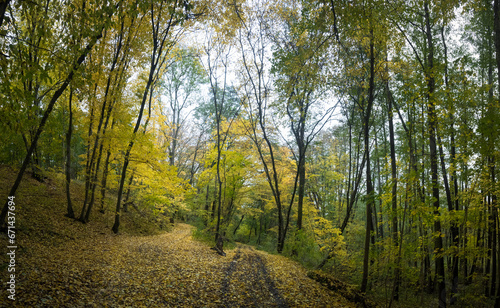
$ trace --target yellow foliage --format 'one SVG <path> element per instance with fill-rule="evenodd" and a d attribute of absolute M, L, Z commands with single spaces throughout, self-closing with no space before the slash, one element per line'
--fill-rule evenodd
<path fill-rule="evenodd" d="M 332 222 L 322 217 L 315 217 L 314 229 L 314 233 L 317 241 L 320 246 L 322 251 L 327 251 L 330 255 L 335 256 L 344 256 L 347 254 L 346 247 L 343 236 L 339 228 L 333 228 Z"/>

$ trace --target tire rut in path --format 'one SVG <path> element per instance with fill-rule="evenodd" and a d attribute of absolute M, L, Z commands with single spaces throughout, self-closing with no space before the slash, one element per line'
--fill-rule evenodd
<path fill-rule="evenodd" d="M 225 276 L 223 280 L 221 289 L 222 303 L 221 307 L 271 307 L 288 308 L 288 305 L 276 287 L 274 282 L 270 276 L 264 263 L 261 257 L 251 249 L 242 249 L 238 247 L 234 258 L 224 272 Z"/>
<path fill-rule="evenodd" d="M 221 290 L 222 296 L 223 306 L 226 307 L 229 300 L 228 298 L 229 288 L 230 278 L 235 270 L 237 265 L 237 262 L 240 257 L 240 248 L 238 248 L 238 249 L 235 256 L 225 271 L 225 276 L 223 281 Z"/>

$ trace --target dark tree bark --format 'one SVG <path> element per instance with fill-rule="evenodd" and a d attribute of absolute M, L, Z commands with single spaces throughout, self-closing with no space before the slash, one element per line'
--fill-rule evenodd
<path fill-rule="evenodd" d="M 259 22 L 258 37 L 257 42 L 251 41 L 250 36 L 243 34 L 240 30 L 239 35 L 239 43 L 243 50 L 244 37 L 249 45 L 251 51 L 249 59 L 244 52 L 242 58 L 246 74 L 245 76 L 249 81 L 249 88 L 245 91 L 255 100 L 257 115 L 251 118 L 251 138 L 256 147 L 265 172 L 266 178 L 272 193 L 278 212 L 278 229 L 277 252 L 282 253 L 284 247 L 288 224 L 290 215 L 284 215 L 285 208 L 280 185 L 279 176 L 277 171 L 275 153 L 271 140 L 268 134 L 267 119 L 266 114 L 268 98 L 267 94 L 269 85 L 265 80 L 264 60 L 266 47 L 264 25 Z M 296 186 L 295 184 L 288 210 L 289 214 L 292 206 L 295 194 Z M 256 77 L 252 72 L 251 67 L 258 62 Z M 265 148 L 261 143 L 258 134 L 258 126 L 260 129 L 260 133 L 265 142 Z M 269 159 L 266 161 L 264 151 L 269 152 Z M 241 18 L 240 22 L 245 23 Z M 250 112 L 251 116 L 255 113 Z"/>
<path fill-rule="evenodd" d="M 208 226 L 209 220 L 209 208 L 210 204 L 209 197 L 209 190 L 210 186 L 211 185 L 207 184 L 206 191 L 205 199 L 205 203 L 204 210 L 205 210 L 204 217 L 204 225 L 207 226 Z"/>
<path fill-rule="evenodd" d="M 143 94 L 137 120 L 133 132 L 133 136 L 128 145 L 126 150 L 120 178 L 120 181 L 117 196 L 117 200 L 115 214 L 115 220 L 112 229 L 113 233 L 118 233 L 119 229 L 120 221 L 121 202 L 128 166 L 129 165 L 131 152 L 135 142 L 137 132 L 141 126 L 141 123 L 148 96 L 151 97 L 150 91 L 152 90 L 157 77 L 158 71 L 164 64 L 166 55 L 173 46 L 173 43 L 168 41 L 168 37 L 172 29 L 178 22 L 173 14 L 166 20 L 166 28 L 160 30 L 160 22 L 162 19 L 162 14 L 169 11 L 162 6 L 166 3 L 163 1 L 158 4 L 157 16 L 155 18 L 155 5 L 153 2 L 150 6 L 153 49 L 151 55 L 149 73 L 145 88 Z M 179 3 L 176 2 L 172 4 L 174 10 Z"/>
<path fill-rule="evenodd" d="M 374 229 L 378 230 L 378 235 L 382 240 L 384 237 L 384 219 L 382 209 L 382 199 L 380 196 L 378 199 L 379 203 L 380 215 L 379 219 L 377 214 L 378 212 L 375 208 L 374 214 L 375 222 L 375 226 L 379 227 Z M 378 140 L 377 136 L 375 139 L 376 155 L 377 159 L 376 163 L 377 173 L 377 182 L 379 194 L 381 197 L 383 193 L 382 188 L 381 176 L 380 159 Z M 383 128 L 384 133 L 383 135 L 384 153 L 388 153 L 385 145 L 386 143 L 385 124 Z M 387 179 L 384 181 L 387 182 Z M 376 205 L 376 203 L 373 204 Z M 380 221 L 377 220 L 380 219 Z"/>
<path fill-rule="evenodd" d="M 103 173 L 101 181 L 101 205 L 100 212 L 104 214 L 105 212 L 105 200 L 106 194 L 107 178 L 109 170 L 109 162 L 111 154 L 111 152 L 109 146 L 108 147 L 104 166 L 103 171 Z"/>
<path fill-rule="evenodd" d="M 428 121 L 429 141 L 431 169 L 431 184 L 435 219 L 434 226 L 434 231 L 436 234 L 434 241 L 434 246 L 436 254 L 435 259 L 436 269 L 436 275 L 435 279 L 438 285 L 438 289 L 439 307 L 446 307 L 447 303 L 446 292 L 445 276 L 444 259 L 442 255 L 443 250 L 442 231 L 439 208 L 440 208 L 439 195 L 438 170 L 436 135 L 436 129 L 437 117 L 435 109 L 436 105 L 434 96 L 436 87 L 434 73 L 434 48 L 429 9 L 429 4 L 426 0 L 424 3 L 424 13 L 426 32 L 427 56 L 427 65 L 425 73 L 427 81 L 427 90 L 428 110 L 427 108 Z"/>
<path fill-rule="evenodd" d="M 90 165 L 91 167 L 86 174 L 89 178 L 89 185 L 86 189 L 90 189 L 90 200 L 88 204 L 84 203 L 82 209 L 80 220 L 83 222 L 89 222 L 90 214 L 94 204 L 95 198 L 95 192 L 97 185 L 98 177 L 102 155 L 103 145 L 103 141 L 109 121 L 113 107 L 114 100 L 110 98 L 112 90 L 111 90 L 113 75 L 117 65 L 121 65 L 118 62 L 123 43 L 124 29 L 124 21 L 122 20 L 120 31 L 118 34 L 117 42 L 112 61 L 110 70 L 108 74 L 107 82 L 101 111 L 91 156 L 90 157 Z M 115 81 L 115 85 L 118 78 L 116 76 Z M 98 147 L 99 148 L 98 155 L 97 152 Z"/>
<path fill-rule="evenodd" d="M 102 36 L 103 27 L 101 30 L 91 41 L 82 52 L 68 74 L 66 78 L 52 96 L 52 97 L 48 104 L 31 144 L 30 148 L 29 148 L 22 165 L 19 171 L 16 179 L 9 193 L 9 196 L 15 196 L 15 195 L 31 157 L 49 116 L 56 102 L 66 89 L 73 78 L 76 72 L 96 43 Z M 8 200 L 7 200 L 0 214 L 0 223 L 3 227 L 5 224 L 5 219 L 7 214 L 8 204 Z"/>
<path fill-rule="evenodd" d="M 242 215 L 242 216 L 238 223 L 233 232 L 233 235 L 235 235 L 241 224 L 243 220 L 245 215 Z"/>
<path fill-rule="evenodd" d="M 374 202 L 374 190 L 372 180 L 370 161 L 369 134 L 370 136 L 370 122 L 372 109 L 375 97 L 374 96 L 375 86 L 374 82 L 375 76 L 375 62 L 373 30 L 371 30 L 370 33 L 369 70 L 370 74 L 369 78 L 368 93 L 366 104 L 363 111 L 364 117 L 363 121 L 364 139 L 364 149 L 366 157 L 366 187 L 367 191 L 366 210 L 366 227 L 363 266 L 363 275 L 361 285 L 361 292 L 366 292 L 368 283 L 369 263 L 369 257 L 371 234 L 373 229 L 372 218 L 372 210 Z"/>
<path fill-rule="evenodd" d="M 96 167 L 92 179 L 91 195 L 91 199 L 89 203 L 85 217 L 85 222 L 88 222 L 90 218 L 90 214 L 94 204 L 95 198 L 95 191 L 97 186 L 98 178 L 98 174 L 100 169 L 100 165 L 102 158 L 102 154 L 104 146 L 104 139 L 100 143 L 97 159 Z M 110 102 L 107 112 L 106 119 L 102 133 L 102 137 L 104 137 L 106 133 L 107 128 L 113 107 L 113 103 Z M 107 157 L 109 158 L 109 154 Z M 103 176 L 104 179 L 104 173 Z"/>
<path fill-rule="evenodd" d="M 11 0 L 0 0 L 0 27 L 2 26 L 4 18 L 5 13 L 8 6 Z"/>
<path fill-rule="evenodd" d="M 496 60 L 498 84 L 500 90 L 500 7 L 499 0 L 494 0 L 493 6 L 494 16 L 494 37 Z M 495 235 L 495 259 L 497 257 L 500 264 L 500 258 L 496 255 L 498 237 L 496 229 L 498 229 L 498 215 L 497 196 L 495 192 L 493 194 L 493 206 L 494 212 L 495 230 L 493 231 Z M 498 269 L 499 264 L 494 260 L 493 270 L 494 274 L 492 278 L 492 283 L 491 292 L 495 295 L 495 289 L 496 277 Z M 494 187 L 496 187 L 495 170 L 495 159 L 494 157 L 491 166 L 491 177 Z M 500 282 L 496 293 L 497 299 L 496 297 L 495 307 L 500 307 Z"/>
<path fill-rule="evenodd" d="M 71 180 L 71 142 L 73 126 L 72 122 L 73 116 L 72 109 L 72 105 L 73 91 L 74 90 L 70 89 L 69 104 L 69 117 L 68 130 L 66 134 L 66 169 L 65 167 L 66 183 L 67 209 L 66 216 L 70 218 L 75 218 L 75 216 L 71 200 L 70 186 Z"/>
<path fill-rule="evenodd" d="M 389 85 L 387 81 L 386 87 L 388 106 L 389 132 L 390 146 L 391 168 L 391 179 L 392 183 L 391 200 L 392 229 L 393 244 L 397 250 L 398 249 L 399 241 L 398 220 L 397 211 L 397 173 L 396 160 L 395 141 L 393 119 L 393 108 L 389 90 Z M 394 274 L 394 280 L 393 293 L 392 297 L 395 301 L 399 299 L 400 271 L 400 260 L 401 256 L 398 254 L 395 267 Z"/>
<path fill-rule="evenodd" d="M 128 204 L 130 203 L 129 199 L 131 190 L 131 186 L 133 182 L 135 170 L 133 170 L 128 182 L 127 191 L 125 194 L 125 197 L 123 205 L 123 210 L 124 212 L 128 212 Z"/>
<path fill-rule="evenodd" d="M 459 230 L 456 221 L 452 221 L 450 229 L 451 233 L 453 246 L 455 247 L 456 251 L 452 257 L 452 274 L 451 281 L 452 285 L 451 290 L 450 305 L 454 305 L 457 300 L 456 295 L 458 291 L 458 284 L 459 264 L 458 249 L 460 244 L 459 239 Z M 451 191 L 446 170 L 443 149 L 443 144 L 440 135 L 438 134 L 439 149 L 443 179 L 445 186 L 446 196 L 449 212 L 458 211 L 458 204 L 456 174 L 456 169 L 454 168 L 451 176 L 451 180 L 455 189 L 454 192 L 455 201 L 453 203 Z M 441 36 L 444 49 L 445 71 L 445 84 L 447 96 L 448 97 L 450 91 L 449 86 L 448 73 L 448 69 L 447 46 L 444 34 L 444 25 L 441 29 Z M 451 164 L 455 165 L 455 151 L 454 136 L 453 117 L 454 109 L 452 104 L 449 115 L 451 122 Z"/>
<path fill-rule="evenodd" d="M 367 154 L 365 151 L 361 163 L 357 162 L 356 166 L 357 170 L 356 176 L 353 181 L 353 187 L 350 193 L 347 194 L 347 204 L 346 215 L 340 228 L 342 234 L 343 233 L 348 224 L 351 217 L 352 212 L 354 205 L 357 201 L 358 191 L 360 185 L 362 181 L 362 175 L 366 162 Z M 350 189 L 351 184 L 349 182 L 348 193 Z M 359 147 L 357 156 L 359 160 Z"/>
<path fill-rule="evenodd" d="M 89 103 L 90 107 L 90 119 L 89 123 L 88 136 L 86 156 L 85 177 L 85 193 L 84 200 L 81 212 L 78 220 L 82 222 L 84 221 L 84 215 L 89 196 L 90 188 L 91 182 L 90 184 L 91 162 L 90 156 L 91 154 L 91 149 L 93 129 L 94 115 L 94 105 L 92 99 Z M 94 90 L 93 97 L 96 98 L 97 88 L 97 81 L 94 85 Z"/>

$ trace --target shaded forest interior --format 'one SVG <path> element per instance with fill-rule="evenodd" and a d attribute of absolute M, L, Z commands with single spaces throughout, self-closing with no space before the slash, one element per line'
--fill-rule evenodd
<path fill-rule="evenodd" d="M 225 254 L 240 254 L 242 242 L 267 252 L 286 256 L 315 271 L 308 275 L 338 291 L 348 282 L 352 298 L 386 307 L 408 307 L 413 306 L 500 307 L 500 246 L 497 174 L 500 156 L 500 0 L 401 1 L 251 0 L 241 1 L 179 0 L 95 1 L 78 0 L 69 2 L 0 0 L 0 158 L 2 181 L 0 223 L 7 243 L 23 243 L 23 236 L 45 237 L 43 218 L 77 224 L 80 233 L 89 228 L 129 238 L 129 233 L 154 234 L 169 229 L 174 221 L 195 225 L 194 236 L 210 245 L 225 243 Z M 243 261 L 263 269 L 249 276 L 260 280 L 275 297 L 278 306 L 292 303 L 270 277 L 269 256 L 245 247 Z M 48 201 L 35 210 L 36 196 L 51 190 L 64 191 L 64 197 L 53 195 L 56 212 L 47 209 Z M 51 229 L 55 241 L 74 240 L 77 235 Z M 26 259 L 30 248 L 22 246 L 16 253 Z M 8 259 L 2 260 L 2 272 L 7 279 Z"/>

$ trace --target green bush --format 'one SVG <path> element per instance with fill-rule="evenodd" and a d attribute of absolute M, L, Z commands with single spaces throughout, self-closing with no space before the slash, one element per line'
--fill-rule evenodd
<path fill-rule="evenodd" d="M 287 240 L 285 245 L 284 254 L 290 256 L 308 268 L 313 268 L 317 267 L 324 257 L 324 254 L 320 251 L 318 246 L 314 239 L 314 237 L 303 230 L 300 230 L 295 233 L 295 236 L 291 235 Z"/>

